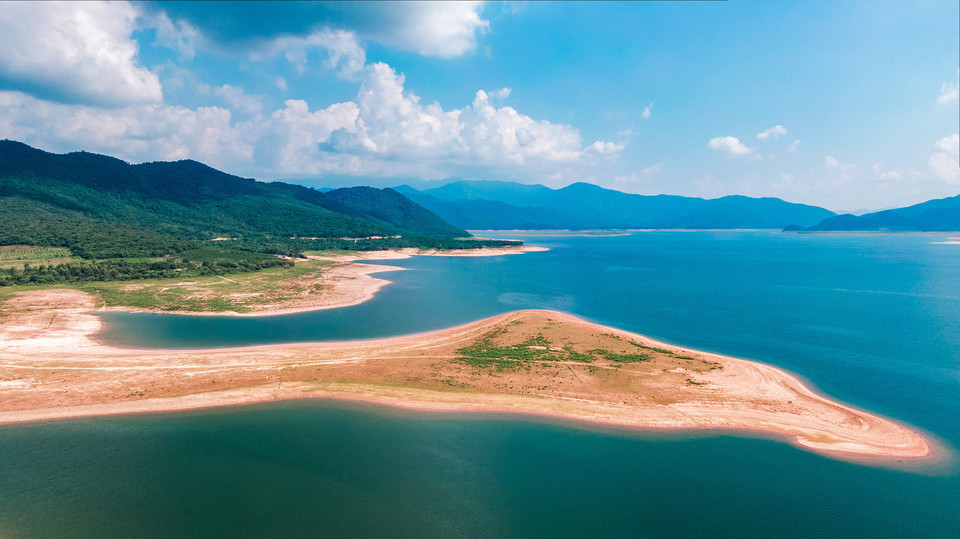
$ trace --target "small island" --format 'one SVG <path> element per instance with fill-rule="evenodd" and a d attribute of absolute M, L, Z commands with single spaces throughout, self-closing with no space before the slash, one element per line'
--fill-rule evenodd
<path fill-rule="evenodd" d="M 884 418 L 849 407 L 816 394 L 787 372 L 764 364 L 672 346 L 639 335 L 590 323 L 564 313 L 536 310 L 516 311 L 457 327 L 423 334 L 365 341 L 304 343 L 198 350 L 131 349 L 111 346 L 95 340 L 102 322 L 91 312 L 100 307 L 94 295 L 70 288 L 22 291 L 5 301 L 0 326 L 0 423 L 123 413 L 167 411 L 288 399 L 336 398 L 436 411 L 519 413 L 633 428 L 745 430 L 788 438 L 802 447 L 838 458 L 915 459 L 931 455 L 931 446 L 921 435 Z"/>

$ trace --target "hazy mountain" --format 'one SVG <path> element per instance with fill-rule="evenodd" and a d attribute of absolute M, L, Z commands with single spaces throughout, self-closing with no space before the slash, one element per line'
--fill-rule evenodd
<path fill-rule="evenodd" d="M 547 229 L 618 228 L 780 228 L 793 223 L 804 223 L 809 226 L 836 214 L 823 208 L 786 202 L 775 198 L 755 198 L 731 196 L 711 200 L 669 195 L 652 196 L 629 194 L 586 183 L 575 183 L 561 189 L 552 189 L 544 186 L 495 181 L 460 181 L 421 191 L 408 186 L 396 187 L 398 191 L 457 226 L 473 229 L 541 228 Z"/>
<path fill-rule="evenodd" d="M 426 209 L 393 189 L 388 188 L 380 189 L 362 186 L 330 190 L 325 193 L 326 197 L 340 203 L 358 216 L 387 228 L 392 228 L 420 235 L 451 237 L 462 237 L 471 236 L 468 232 L 453 226 L 434 213 Z"/>
<path fill-rule="evenodd" d="M 786 230 L 797 231 L 888 231 L 892 232 L 907 231 L 960 231 L 960 195 L 952 197 L 932 200 L 907 207 L 869 213 L 859 216 L 847 214 L 826 219 L 815 225 L 807 227 L 797 226 L 786 227 Z"/>

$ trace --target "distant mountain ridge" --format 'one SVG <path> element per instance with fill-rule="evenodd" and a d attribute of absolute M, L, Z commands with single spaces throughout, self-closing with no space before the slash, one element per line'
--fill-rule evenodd
<path fill-rule="evenodd" d="M 713 199 L 707 199 L 668 195 L 649 196 L 624 193 L 581 182 L 559 189 L 501 181 L 459 181 L 421 191 L 408 186 L 399 186 L 395 189 L 452 224 L 467 229 L 563 229 L 620 228 L 718 229 L 749 228 L 780 229 L 791 224 L 801 223 L 810 226 L 837 214 L 820 207 L 791 203 L 775 198 L 753 198 L 736 195 Z"/>
<path fill-rule="evenodd" d="M 786 231 L 862 231 L 895 232 L 924 231 L 932 232 L 941 231 L 960 231 L 960 195 L 932 200 L 906 207 L 880 211 L 857 216 L 850 214 L 840 215 L 826 219 L 812 226 L 805 227 L 798 225 L 785 227 Z"/>
<path fill-rule="evenodd" d="M 415 230 L 417 234 L 447 237 L 470 237 L 468 232 L 453 226 L 434 213 L 426 210 L 400 193 L 390 188 L 379 189 L 365 186 L 357 186 L 331 190 L 324 193 L 327 198 L 337 202 L 353 211 L 356 215 L 379 225 L 389 228 L 399 228 L 407 230 Z"/>

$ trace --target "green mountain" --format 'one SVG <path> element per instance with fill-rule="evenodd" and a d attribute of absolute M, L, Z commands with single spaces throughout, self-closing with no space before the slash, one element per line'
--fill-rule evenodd
<path fill-rule="evenodd" d="M 473 229 L 508 229 L 661 228 L 687 229 L 704 228 L 780 228 L 793 223 L 804 223 L 809 226 L 836 214 L 823 208 L 786 202 L 775 198 L 753 198 L 741 196 L 729 196 L 711 200 L 669 195 L 652 196 L 629 194 L 586 183 L 575 183 L 561 189 L 553 189 L 540 185 L 527 185 L 508 182 L 458 181 L 439 187 L 420 191 L 408 186 L 396 187 L 398 191 L 457 226 Z"/>
<path fill-rule="evenodd" d="M 249 248 L 283 253 L 309 247 L 290 238 L 357 238 L 398 235 L 422 237 L 437 234 L 447 237 L 468 235 L 451 226 L 408 201 L 398 201 L 399 193 L 374 194 L 378 190 L 364 191 L 364 197 L 343 197 L 347 204 L 313 189 L 279 182 L 266 183 L 227 174 L 195 161 L 161 162 L 132 165 L 111 157 L 83 152 L 54 155 L 14 141 L 0 141 L 0 245 L 24 244 L 68 247 L 74 255 L 89 258 L 156 256 L 195 248 L 199 239 L 238 238 Z M 378 201 L 390 201 L 385 208 L 377 208 Z"/>
<path fill-rule="evenodd" d="M 960 195 L 952 197 L 932 200 L 907 207 L 870 213 L 859 216 L 847 214 L 826 219 L 815 225 L 807 227 L 797 226 L 789 226 L 784 230 L 793 231 L 870 231 L 893 232 L 924 231 L 960 231 Z"/>

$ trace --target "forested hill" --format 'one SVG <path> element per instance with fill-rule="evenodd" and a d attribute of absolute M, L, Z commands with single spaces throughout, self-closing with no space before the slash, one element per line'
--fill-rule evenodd
<path fill-rule="evenodd" d="M 111 157 L 83 152 L 56 154 L 45 152 L 15 141 L 0 141 L 0 245 L 22 244 L 69 247 L 75 256 L 103 258 L 118 256 L 156 256 L 191 248 L 200 240 L 235 238 L 255 247 L 271 246 L 287 252 L 292 238 L 361 238 L 375 236 L 403 236 L 409 238 L 450 238 L 469 235 L 413 203 L 395 200 L 399 194 L 392 191 L 378 198 L 373 189 L 343 202 L 310 188 L 278 182 L 267 183 L 230 175 L 191 160 L 133 165 Z M 377 208 L 380 200 L 391 200 L 385 208 Z M 299 244 L 292 249 L 312 247 Z"/>
<path fill-rule="evenodd" d="M 784 229 L 790 231 L 869 231 L 892 232 L 927 231 L 960 231 L 960 195 L 952 197 L 932 200 L 907 207 L 870 213 L 859 216 L 848 214 L 829 218 L 811 227 L 791 226 Z"/>
<path fill-rule="evenodd" d="M 708 199 L 669 195 L 650 196 L 625 193 L 586 183 L 575 183 L 561 189 L 499 181 L 458 181 L 439 187 L 420 191 L 408 186 L 397 187 L 398 191 L 439 215 L 453 225 L 469 229 L 658 228 L 683 229 L 780 228 L 790 224 L 812 225 L 836 214 L 824 208 L 787 202 L 776 198 L 756 198 L 737 196 Z"/>

